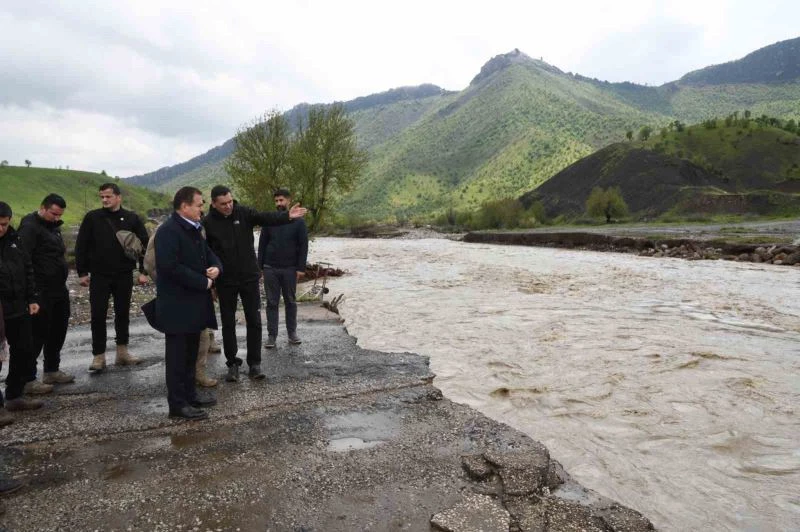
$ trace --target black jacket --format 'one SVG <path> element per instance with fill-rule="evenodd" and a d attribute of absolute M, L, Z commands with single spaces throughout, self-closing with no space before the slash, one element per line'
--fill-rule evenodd
<path fill-rule="evenodd" d="M 3 314 L 5 319 L 16 318 L 28 313 L 28 305 L 32 303 L 38 303 L 34 273 L 29 255 L 23 250 L 17 232 L 10 226 L 7 232 L 0 240 L 0 301 L 2 301 Z"/>
<path fill-rule="evenodd" d="M 68 274 L 68 265 L 65 254 L 66 248 L 60 229 L 63 221 L 49 222 L 43 219 L 36 211 L 23 217 L 19 225 L 18 234 L 25 251 L 30 255 L 34 270 L 37 288 L 43 297 L 52 296 L 63 296 L 66 292 L 66 282 Z"/>
<path fill-rule="evenodd" d="M 212 207 L 203 221 L 209 246 L 220 259 L 225 269 L 224 273 L 216 282 L 221 285 L 238 283 L 257 280 L 260 274 L 260 269 L 256 259 L 253 230 L 255 226 L 271 226 L 290 223 L 288 212 L 260 212 L 248 207 L 234 203 L 232 214 L 226 217 Z"/>
<path fill-rule="evenodd" d="M 308 249 L 308 238 L 306 225 L 303 219 L 295 219 L 288 225 L 264 228 L 261 232 L 258 253 L 258 263 L 261 268 L 267 266 L 275 268 L 293 268 L 299 272 L 305 272 Z"/>
<path fill-rule="evenodd" d="M 200 231 L 174 212 L 158 229 L 155 242 L 156 264 L 157 276 L 156 280 L 157 292 L 155 307 L 155 319 L 159 330 L 169 334 L 180 334 L 197 333 L 206 328 L 217 329 L 217 324 L 211 295 L 205 271 L 208 267 L 215 266 L 223 270 L 219 260 L 208 246 Z"/>
<path fill-rule="evenodd" d="M 116 231 L 123 230 L 131 231 L 139 237 L 145 249 L 149 238 L 146 228 L 138 215 L 131 211 L 121 208 L 115 212 L 102 208 L 90 211 L 86 214 L 79 229 L 75 250 L 76 260 L 76 268 L 79 276 L 84 276 L 90 273 L 111 274 L 130 272 L 137 266 L 135 262 L 125 256 L 122 246 L 116 238 Z M 138 265 L 140 272 L 144 272 L 141 258 Z"/>

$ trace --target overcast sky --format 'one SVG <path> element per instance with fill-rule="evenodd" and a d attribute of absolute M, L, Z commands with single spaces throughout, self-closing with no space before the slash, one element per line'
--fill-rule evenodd
<path fill-rule="evenodd" d="M 35 166 L 67 166 L 127 177 L 184 161 L 232 138 L 238 127 L 270 109 L 287 110 L 296 104 L 346 100 L 400 86 L 433 83 L 450 90 L 462 90 L 490 57 L 517 48 L 562 69 L 605 80 L 658 84 L 674 80 L 694 69 L 739 58 L 763 46 L 800 35 L 800 3 L 796 0 L 743 1 L 701 0 L 582 2 L 566 0 L 544 2 L 495 0 L 479 2 L 422 0 L 386 1 L 317 0 L 273 1 L 137 0 L 94 2 L 27 0 L 1 0 L 0 5 L 0 158 L 15 166 L 30 158 Z"/>

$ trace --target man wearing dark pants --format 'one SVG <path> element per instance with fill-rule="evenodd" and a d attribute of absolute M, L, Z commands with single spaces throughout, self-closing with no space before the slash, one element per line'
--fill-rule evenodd
<path fill-rule="evenodd" d="M 170 417 L 190 419 L 205 419 L 209 414 L 200 408 L 217 404 L 213 397 L 200 397 L 196 391 L 195 374 L 200 336 L 208 328 L 217 329 L 211 291 L 214 281 L 220 274 L 222 265 L 209 247 L 201 232 L 201 217 L 204 202 L 200 191 L 193 187 L 183 187 L 176 192 L 173 201 L 174 212 L 158 229 L 155 242 L 157 295 L 155 306 L 155 323 L 165 334 L 166 377 Z"/>
<path fill-rule="evenodd" d="M 24 386 L 35 365 L 32 342 L 31 316 L 36 314 L 39 309 L 33 270 L 29 255 L 23 251 L 18 235 L 11 225 L 12 210 L 6 202 L 0 202 L 0 301 L 2 305 L 5 335 L 10 348 L 9 371 L 6 380 L 5 400 L 0 393 L 0 406 L 9 411 L 19 411 L 40 408 L 43 403 L 37 400 L 28 400 L 23 397 Z"/>
<path fill-rule="evenodd" d="M 255 256 L 253 228 L 257 226 L 263 227 L 289 223 L 291 219 L 302 217 L 307 210 L 298 206 L 276 212 L 259 212 L 239 204 L 233 199 L 230 189 L 218 184 L 211 191 L 211 209 L 203 221 L 209 246 L 220 259 L 225 271 L 216 282 L 216 292 L 218 297 L 222 324 L 223 346 L 228 368 L 227 382 L 236 382 L 239 378 L 239 368 L 243 361 L 237 357 L 238 350 L 235 315 L 239 299 L 241 299 L 247 330 L 247 349 L 248 377 L 262 380 L 265 376 L 260 368 L 262 331 L 260 290 L 259 285 L 260 270 Z"/>
<path fill-rule="evenodd" d="M 90 304 L 93 360 L 89 370 L 96 373 L 102 372 L 106 367 L 105 353 L 107 336 L 106 323 L 109 297 L 113 295 L 116 341 L 116 365 L 133 365 L 139 363 L 139 359 L 130 355 L 128 351 L 129 329 L 129 317 L 133 280 L 132 272 L 136 265 L 136 261 L 128 257 L 117 237 L 117 231 L 129 231 L 136 234 L 145 250 L 148 240 L 147 230 L 137 214 L 122 207 L 121 191 L 116 183 L 106 183 L 100 186 L 99 194 L 103 207 L 87 213 L 80 227 L 76 243 L 76 263 L 80 284 L 90 288 Z M 148 280 L 140 257 L 138 284 L 146 284 Z"/>
<path fill-rule="evenodd" d="M 44 350 L 44 374 L 42 379 L 43 385 L 49 386 L 74 382 L 74 376 L 60 370 L 60 355 L 66 336 L 70 314 L 69 292 L 66 286 L 68 267 L 65 255 L 66 249 L 61 233 L 60 227 L 63 223 L 61 218 L 66 208 L 66 200 L 57 194 L 49 194 L 43 200 L 38 210 L 27 215 L 21 221 L 18 232 L 26 252 L 30 255 L 34 270 L 37 288 L 40 294 L 40 310 L 33 318 L 33 351 L 35 360 Z M 36 386 L 43 387 L 36 380 L 36 363 L 25 389 L 35 393 Z"/>
<path fill-rule="evenodd" d="M 263 269 L 265 290 L 267 297 L 268 338 L 265 347 L 275 348 L 277 338 L 279 318 L 278 306 L 282 294 L 284 299 L 286 327 L 289 342 L 293 344 L 302 343 L 296 331 L 297 325 L 296 284 L 305 274 L 305 270 L 308 250 L 308 237 L 305 222 L 300 218 L 287 225 L 263 228 L 259 241 L 258 262 Z M 273 195 L 277 211 L 285 211 L 290 203 L 291 195 L 287 189 L 277 189 Z"/>

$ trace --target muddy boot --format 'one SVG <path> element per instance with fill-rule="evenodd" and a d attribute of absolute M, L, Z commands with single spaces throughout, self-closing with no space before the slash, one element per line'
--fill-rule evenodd
<path fill-rule="evenodd" d="M 52 393 L 54 386 L 50 384 L 43 384 L 36 380 L 26 382 L 23 389 L 23 393 L 29 395 L 40 395 Z"/>
<path fill-rule="evenodd" d="M 209 351 L 210 354 L 216 354 L 221 353 L 221 348 L 219 344 L 216 340 L 214 331 L 211 329 L 207 329 L 209 341 L 210 342 Z"/>
<path fill-rule="evenodd" d="M 120 366 L 135 365 L 140 363 L 142 361 L 140 359 L 129 354 L 128 350 L 127 345 L 116 345 L 116 353 L 115 364 Z"/>
<path fill-rule="evenodd" d="M 195 378 L 197 386 L 206 387 L 213 387 L 219 384 L 217 380 L 207 376 L 205 371 L 207 363 L 208 353 L 210 341 L 209 335 L 204 330 L 201 335 L 196 366 L 196 373 Z"/>
<path fill-rule="evenodd" d="M 100 373 L 104 371 L 107 367 L 105 353 L 94 355 L 93 360 L 88 370 L 92 373 Z"/>
<path fill-rule="evenodd" d="M 0 407 L 0 427 L 6 426 L 14 422 L 14 417 L 6 411 L 5 407 Z"/>
<path fill-rule="evenodd" d="M 35 399 L 28 399 L 21 397 L 11 399 L 6 401 L 6 410 L 11 411 L 17 411 L 32 410 L 40 408 L 44 405 L 43 401 Z"/>
<path fill-rule="evenodd" d="M 45 372 L 43 375 L 42 382 L 45 384 L 65 384 L 74 382 L 75 378 L 73 375 L 64 372 L 59 370 L 54 372 Z"/>

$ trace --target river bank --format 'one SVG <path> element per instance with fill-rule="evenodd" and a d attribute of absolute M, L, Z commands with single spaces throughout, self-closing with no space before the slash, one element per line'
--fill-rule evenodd
<path fill-rule="evenodd" d="M 76 383 L 59 387 L 40 411 L 16 415 L 16 423 L 2 429 L 1 470 L 25 481 L 28 486 L 6 499 L 8 511 L 0 521 L 9 530 L 399 530 L 652 530 L 650 522 L 639 514 L 577 485 L 540 443 L 465 406 L 448 401 L 434 385 L 427 357 L 409 353 L 389 353 L 360 349 L 335 316 L 315 305 L 301 305 L 299 332 L 305 343 L 292 347 L 279 335 L 278 348 L 263 355 L 268 380 L 221 384 L 216 391 L 219 402 L 206 422 L 187 423 L 168 419 L 163 364 L 163 338 L 138 317 L 131 322 L 131 351 L 145 360 L 134 368 L 111 368 L 101 376 L 88 375 L 90 334 L 87 326 L 72 327 L 62 357 L 62 368 L 77 375 Z M 211 356 L 210 374 L 224 375 L 224 356 Z M 245 329 L 236 331 L 243 346 Z"/>

